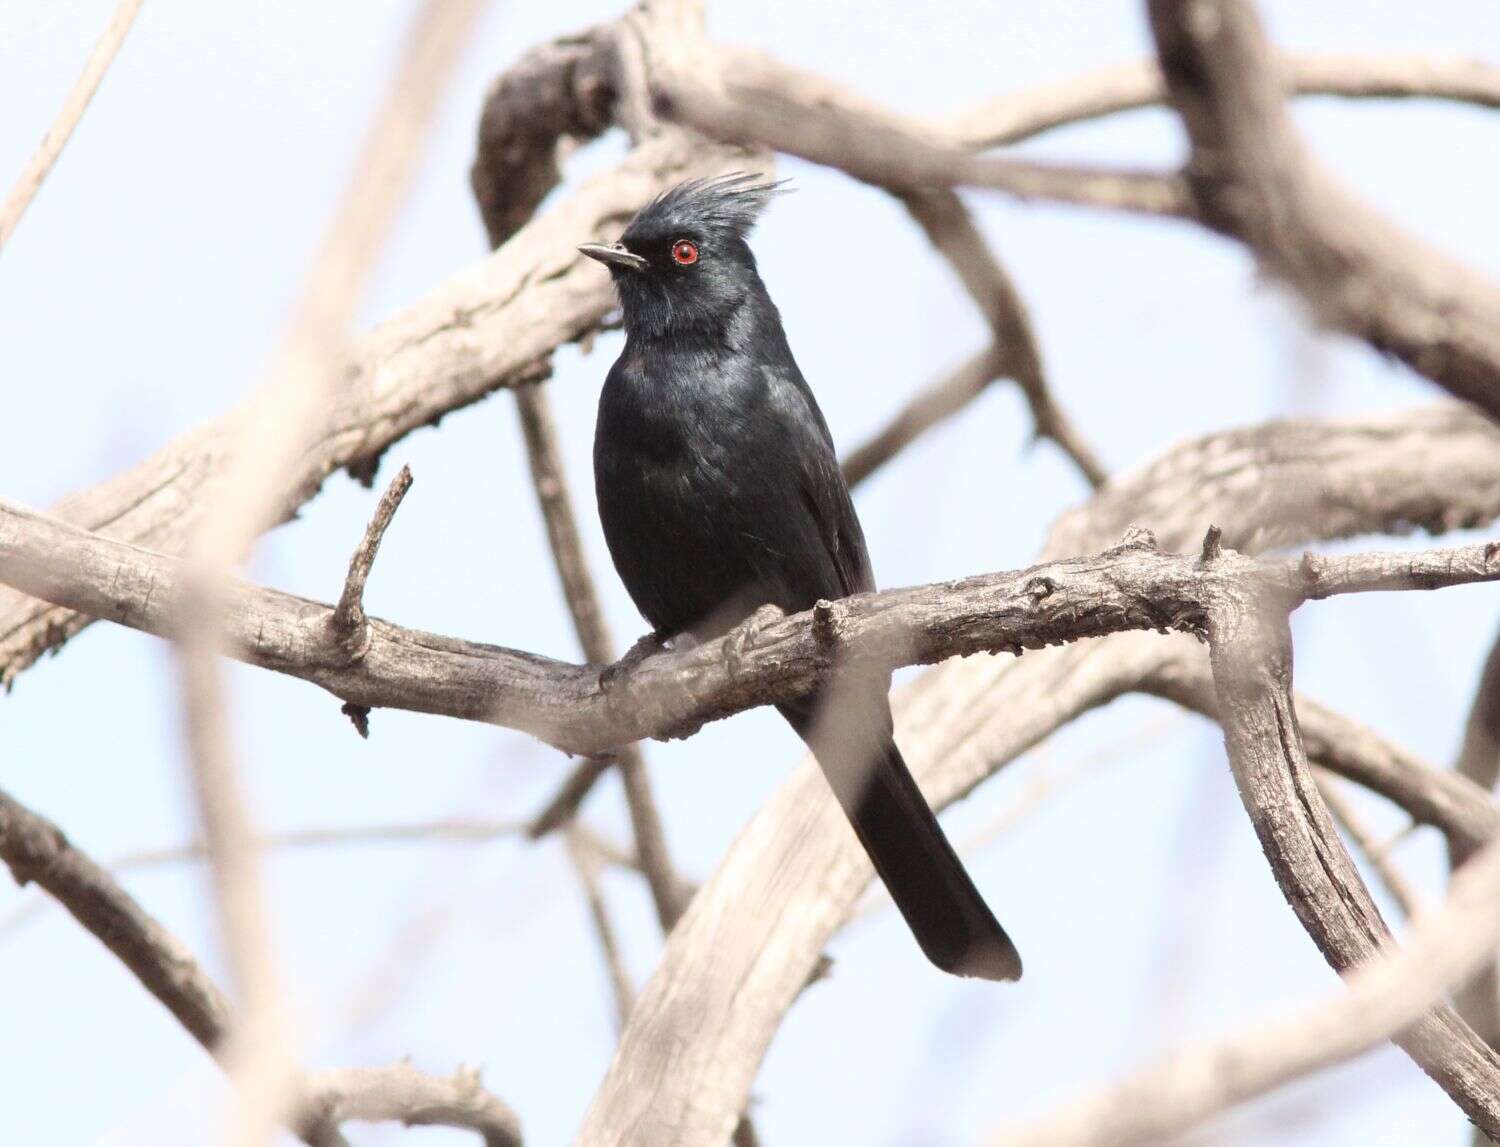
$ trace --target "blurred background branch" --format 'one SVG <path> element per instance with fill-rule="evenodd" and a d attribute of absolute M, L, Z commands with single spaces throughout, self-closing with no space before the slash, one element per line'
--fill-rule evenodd
<path fill-rule="evenodd" d="M 1013 380 L 1035 439 L 1049 441 L 1085 502 L 1057 518 L 1037 563 L 1020 573 L 952 581 L 957 574 L 1024 564 L 1012 548 L 908 579 L 929 585 L 833 605 L 840 654 L 938 664 L 900 692 L 901 744 L 935 806 L 959 798 L 1023 753 L 1126 694 L 1147 694 L 1220 723 L 1246 815 L 1299 922 L 1352 990 L 1283 1021 L 1177 1057 L 1119 1089 L 1102 1091 L 1023 1142 L 1149 1142 L 1393 1037 L 1484 1131 L 1500 1132 L 1494 909 L 1499 654 L 1483 670 L 1455 769 L 1439 771 L 1375 726 L 1293 693 L 1288 609 L 1341 589 L 1432 588 L 1496 577 L 1496 547 L 1460 537 L 1427 554 L 1368 544 L 1324 559 L 1239 556 L 1369 534 L 1469 530 L 1500 518 L 1500 295 L 1491 280 L 1379 215 L 1326 174 L 1283 105 L 1289 96 L 1433 100 L 1500 108 L 1500 67 L 1451 55 L 1274 51 L 1245 0 L 1147 3 L 1159 62 L 1077 70 L 935 115 L 898 111 L 770 52 L 708 40 L 696 0 L 657 0 L 526 50 L 488 86 L 469 180 L 493 254 L 465 271 L 426 274 L 370 333 L 350 331 L 411 190 L 447 84 L 482 27 L 483 0 L 421 0 L 263 387 L 242 404 L 42 515 L 0 501 L 0 682 L 7 684 L 98 616 L 178 641 L 201 823 L 196 842 L 98 866 L 30 808 L 0 795 L 0 858 L 65 906 L 242 1082 L 230 1138 L 263 1143 L 287 1121 L 310 1143 L 342 1144 L 342 1121 L 440 1122 L 513 1147 L 520 1121 L 466 1069 L 449 1079 L 401 1066 L 301 1072 L 269 934 L 285 906 L 256 870 L 265 848 L 561 837 L 525 849 L 530 873 L 562 865 L 583 888 L 578 934 L 601 950 L 619 1041 L 577 1142 L 754 1143 L 749 1088 L 792 1003 L 829 968 L 825 948 L 853 911 L 870 871 L 806 763 L 774 791 L 697 891 L 670 849 L 698 829 L 654 787 L 636 738 L 686 736 L 704 722 L 782 697 L 827 673 L 832 654 L 806 616 L 772 623 L 738 647 L 629 653 L 613 673 L 612 583 L 595 580 L 586 501 L 572 496 L 574 398 L 543 383 L 613 325 L 607 279 L 573 254 L 578 241 L 614 239 L 639 205 L 684 178 L 770 166 L 769 148 L 832 169 L 894 197 L 982 324 L 978 349 L 943 377 L 896 399 L 844 465 L 852 484 L 958 441 L 994 380 Z M 1058 288 L 1031 249 L 1056 221 L 1037 211 L 1035 232 L 993 220 L 1004 197 L 1182 222 L 1235 239 L 1321 323 L 1366 341 L 1470 404 L 1250 425 L 1155 449 L 1157 461 L 1112 478 L 1103 461 L 1144 448 L 1108 420 L 1110 379 L 1065 402 L 1081 339 L 1051 321 Z M 500 388 L 516 391 L 518 431 L 581 665 L 370 619 L 363 600 L 374 552 L 410 477 L 405 467 L 376 512 L 334 607 L 228 579 L 260 534 L 295 515 L 340 468 L 369 486 L 390 446 Z M 221 652 L 331 689 L 362 730 L 376 705 L 462 719 L 421 723 L 422 747 L 471 721 L 510 725 L 587 755 L 532 817 L 456 815 L 256 834 L 234 721 L 241 679 L 222 676 Z M 115 880 L 118 871 L 210 859 L 228 966 L 242 999 L 233 1009 L 201 965 Z M 1420 901 L 1376 827 L 1386 810 L 1338 787 L 1348 781 L 1380 796 L 1409 822 L 1442 833 L 1454 873 L 1443 909 L 1414 919 L 1398 949 L 1334 827 L 1336 820 L 1407 916 Z M 1181 171 L 1120 160 L 1064 162 L 1000 148 L 1116 113 L 1163 104 L 1183 122 L 1191 149 Z M 0 216 L 2 246 L 76 124 L 140 5 L 125 0 Z M 1088 249 L 1066 284 L 1074 308 L 1132 310 L 1145 259 L 1111 286 Z M 1087 780 L 1080 766 L 1021 795 L 979 840 L 1021 835 Z M 577 816 L 595 784 L 618 764 L 631 843 L 622 849 Z M 920 472 L 900 543 L 921 551 L 950 497 Z M 995 513 L 988 476 L 966 496 L 966 530 L 1013 546 L 1017 513 Z M 631 977 L 638 875 L 663 945 L 643 988 Z M 435 945 L 430 893 L 457 905 L 462 887 L 448 876 L 423 889 L 402 962 Z M 1134 398 L 1167 433 L 1206 408 L 1188 389 Z M 437 588 L 462 559 L 452 537 L 406 555 Z M 484 987 L 484 1024 L 533 1051 L 533 1040 L 492 1021 L 512 982 L 495 972 Z M 840 332 L 875 343 L 889 316 L 874 311 Z M 311 790 L 329 766 L 309 737 L 302 774 Z M 446 521 L 502 519 L 444 499 Z M 878 99 L 907 104 L 907 86 L 890 77 Z M 624 866 L 631 880 L 605 888 L 605 866 Z M 432 788 L 407 749 L 401 772 Z M 891 1019 L 908 993 L 881 988 Z M 1145 750 L 1109 745 L 1079 762 Z M 369 797 L 358 784 L 335 798 L 355 806 Z M 569 160 L 595 141 L 605 162 Z M 465 635 L 491 623 L 467 610 Z"/>

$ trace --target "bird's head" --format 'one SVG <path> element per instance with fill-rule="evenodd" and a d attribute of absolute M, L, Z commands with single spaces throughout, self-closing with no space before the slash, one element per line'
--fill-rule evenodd
<path fill-rule="evenodd" d="M 712 331 L 723 326 L 752 294 L 765 292 L 746 238 L 758 217 L 782 186 L 742 172 L 725 176 L 686 182 L 671 188 L 639 210 L 616 244 L 582 244 L 578 250 L 608 267 L 621 301 L 627 333 L 649 337 Z"/>

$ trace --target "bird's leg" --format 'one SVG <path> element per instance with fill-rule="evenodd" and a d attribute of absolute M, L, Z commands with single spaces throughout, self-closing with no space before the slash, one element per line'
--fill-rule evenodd
<path fill-rule="evenodd" d="M 764 628 L 785 616 L 785 611 L 773 604 L 767 603 L 760 606 L 746 619 L 728 633 L 725 648 L 729 672 L 732 677 L 739 674 L 746 651 L 757 639 Z"/>
<path fill-rule="evenodd" d="M 602 668 L 599 675 L 600 690 L 607 695 L 618 678 L 633 669 L 649 657 L 665 648 L 670 638 L 668 634 L 653 630 L 636 640 L 623 656 L 613 663 Z"/>

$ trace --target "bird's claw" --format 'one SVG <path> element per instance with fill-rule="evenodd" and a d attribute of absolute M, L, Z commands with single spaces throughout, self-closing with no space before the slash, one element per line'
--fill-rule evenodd
<path fill-rule="evenodd" d="M 752 614 L 730 631 L 727 637 L 725 649 L 729 672 L 733 676 L 739 675 L 748 648 L 755 643 L 761 631 L 768 625 L 784 617 L 786 612 L 774 604 L 764 604 L 756 609 Z"/>
<path fill-rule="evenodd" d="M 667 636 L 657 631 L 653 631 L 636 640 L 623 656 L 613 663 L 602 668 L 599 675 L 599 683 L 601 691 L 608 695 L 621 676 L 632 670 L 642 662 L 664 648 L 668 640 Z"/>

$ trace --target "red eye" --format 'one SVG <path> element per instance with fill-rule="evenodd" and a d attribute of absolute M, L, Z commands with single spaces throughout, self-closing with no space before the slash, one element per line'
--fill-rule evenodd
<path fill-rule="evenodd" d="M 690 265 L 696 262 L 700 256 L 695 244 L 686 240 L 679 240 L 672 245 L 672 256 L 679 265 Z"/>

